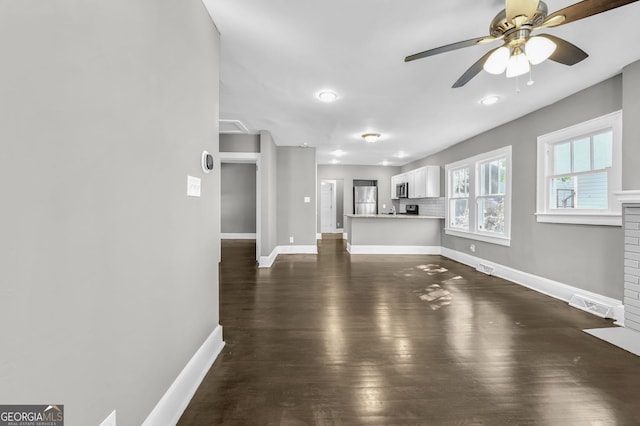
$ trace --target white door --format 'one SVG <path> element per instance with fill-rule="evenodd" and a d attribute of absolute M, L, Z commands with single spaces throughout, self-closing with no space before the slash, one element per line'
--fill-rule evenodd
<path fill-rule="evenodd" d="M 323 180 L 321 183 L 321 233 L 331 233 L 335 232 L 335 219 L 336 215 L 335 206 L 335 181 Z"/>

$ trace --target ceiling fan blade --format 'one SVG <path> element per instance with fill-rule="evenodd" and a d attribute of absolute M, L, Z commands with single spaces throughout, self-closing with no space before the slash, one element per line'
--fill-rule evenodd
<path fill-rule="evenodd" d="M 544 34 L 536 36 L 547 38 L 556 44 L 556 49 L 552 55 L 548 59 L 562 64 L 571 66 L 576 64 L 587 58 L 588 54 L 578 47 L 563 39 L 547 34 Z"/>
<path fill-rule="evenodd" d="M 521 19 L 519 24 L 526 22 L 535 15 L 539 4 L 539 0 L 506 0 L 505 11 L 506 9 L 506 17 L 508 22 L 512 22 L 518 26 L 520 25 L 513 19 L 521 16 L 526 17 L 526 19 Z"/>
<path fill-rule="evenodd" d="M 557 11 L 547 16 L 547 17 L 542 25 L 553 20 L 557 20 L 559 16 L 564 16 L 564 19 L 553 25 L 546 25 L 549 26 L 557 26 L 575 21 L 604 12 L 638 1 L 639 0 L 584 0 Z"/>
<path fill-rule="evenodd" d="M 463 86 L 467 83 L 479 73 L 483 68 L 484 64 L 492 53 L 500 47 L 489 50 L 485 55 L 484 55 L 465 72 L 454 84 L 451 88 L 458 88 Z"/>
<path fill-rule="evenodd" d="M 493 41 L 497 40 L 501 38 L 497 38 L 490 36 L 484 36 L 486 37 L 481 37 L 458 42 L 443 46 L 418 53 L 408 56 L 403 61 L 408 62 L 415 60 L 451 51 L 475 45 L 480 43 Z"/>

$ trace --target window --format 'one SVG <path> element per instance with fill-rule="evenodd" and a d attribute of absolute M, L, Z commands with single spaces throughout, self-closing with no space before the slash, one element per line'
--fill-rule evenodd
<path fill-rule="evenodd" d="M 601 225 L 621 225 L 621 216 L 620 207 L 612 195 L 621 189 L 621 144 L 622 112 L 616 112 L 590 121 L 538 137 L 537 218 L 537 222 L 567 223 Z"/>
<path fill-rule="evenodd" d="M 447 234 L 509 246 L 510 242 L 511 155 L 511 145 L 504 148 L 460 161 L 445 166 L 447 184 L 447 226 L 445 230 Z"/>
<path fill-rule="evenodd" d="M 498 159 L 479 163 L 479 177 L 480 183 L 477 197 L 478 203 L 478 229 L 499 234 L 504 234 L 505 224 L 504 208 L 506 192 L 506 158 L 500 158 Z"/>
<path fill-rule="evenodd" d="M 468 230 L 469 224 L 469 209 L 468 205 L 469 193 L 469 168 L 463 168 L 451 171 L 451 191 L 449 201 L 449 208 L 451 213 L 448 222 L 450 227 Z"/>

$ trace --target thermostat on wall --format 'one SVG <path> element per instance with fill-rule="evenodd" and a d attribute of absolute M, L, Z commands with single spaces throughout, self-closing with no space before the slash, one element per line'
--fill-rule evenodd
<path fill-rule="evenodd" d="M 205 173 L 209 173 L 214 167 L 214 163 L 213 156 L 205 150 L 205 151 L 202 152 L 202 168 Z"/>

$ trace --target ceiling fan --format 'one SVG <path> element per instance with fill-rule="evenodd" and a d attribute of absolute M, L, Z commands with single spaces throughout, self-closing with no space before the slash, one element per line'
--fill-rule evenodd
<path fill-rule="evenodd" d="M 588 56 L 583 50 L 563 39 L 547 34 L 532 36 L 532 32 L 545 28 L 556 27 L 635 2 L 639 0 L 584 0 L 550 14 L 545 2 L 537 0 L 506 0 L 506 7 L 495 16 L 490 25 L 490 35 L 458 42 L 414 54 L 406 57 L 405 62 L 411 61 L 470 46 L 501 40 L 503 45 L 489 51 L 475 63 L 454 83 L 453 88 L 462 87 L 483 69 L 491 74 L 500 74 L 506 71 L 506 77 L 515 77 L 529 72 L 531 64 L 536 65 L 547 59 L 570 66 L 578 63 Z"/>

